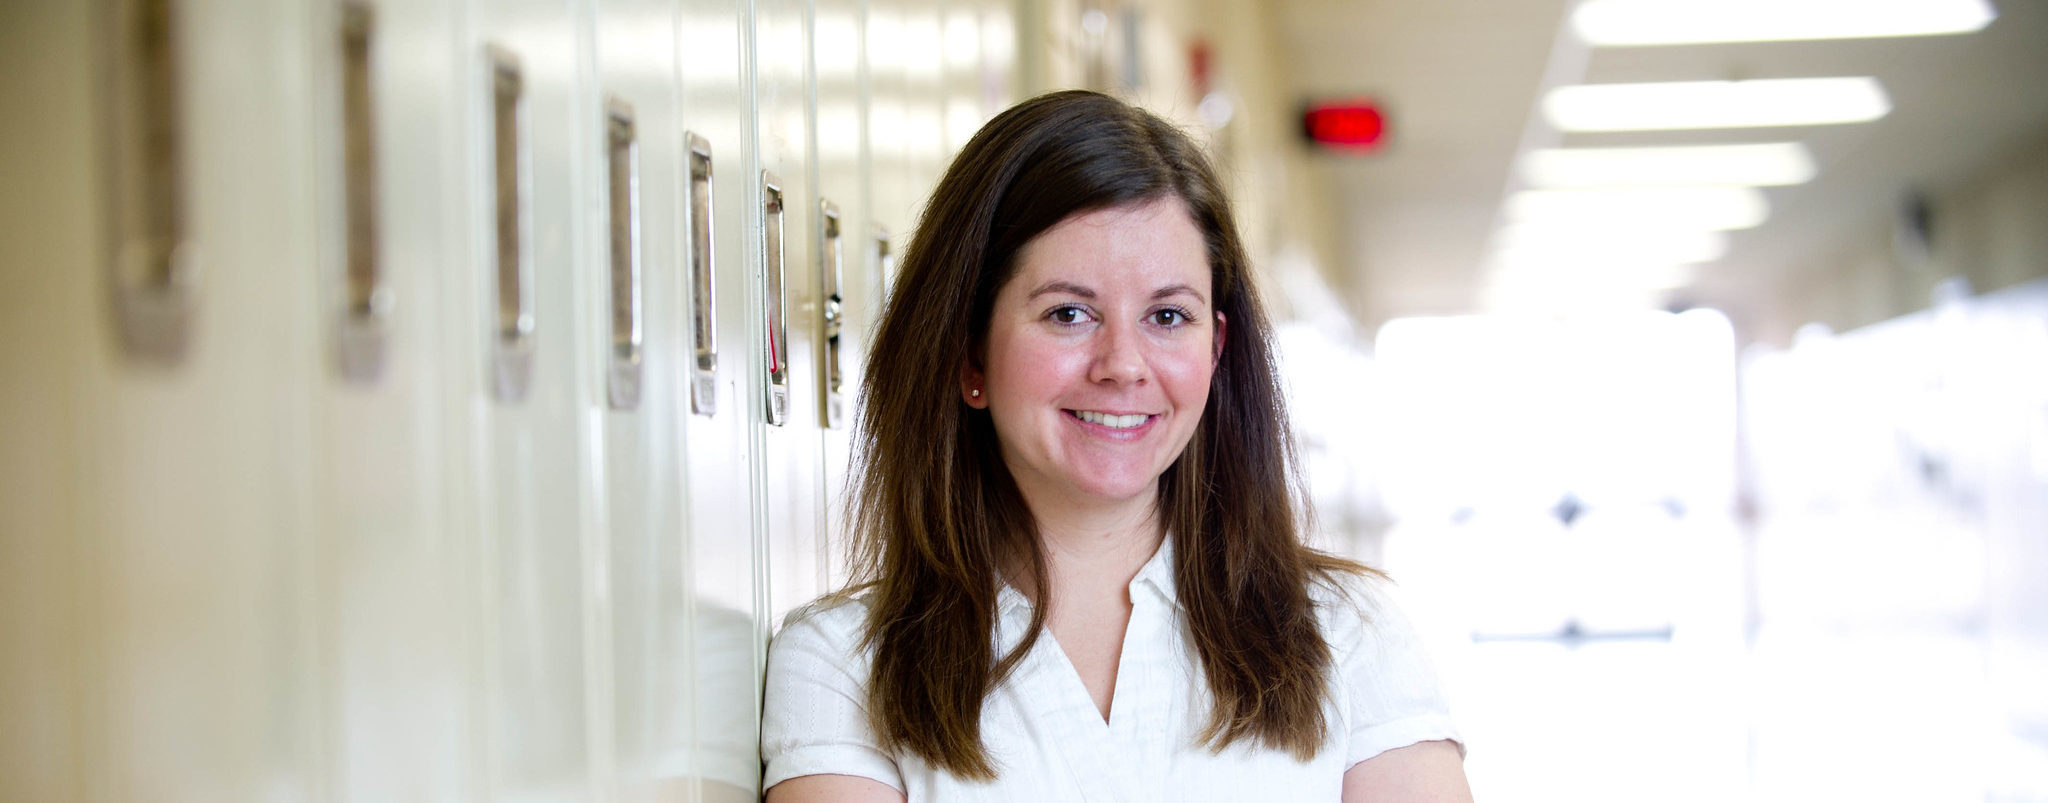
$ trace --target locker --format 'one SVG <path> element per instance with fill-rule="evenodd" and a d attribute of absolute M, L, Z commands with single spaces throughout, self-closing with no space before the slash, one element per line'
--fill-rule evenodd
<path fill-rule="evenodd" d="M 870 200 L 871 236 L 878 240 L 888 234 L 899 249 L 916 213 L 909 164 L 909 67 L 907 59 L 913 49 L 906 46 L 906 25 L 909 8 L 905 0 L 868 0 L 863 30 L 867 80 L 867 100 L 864 121 L 868 146 L 867 157 Z"/>
<path fill-rule="evenodd" d="M 941 149 L 932 154 L 936 174 L 943 171 L 945 159 L 965 145 L 983 121 L 980 86 L 982 57 L 981 27 L 986 3 L 937 3 L 941 50 L 941 92 L 939 96 L 942 131 Z"/>
<path fill-rule="evenodd" d="M 308 484 L 308 420 L 315 375 L 313 322 L 298 315 L 313 291 L 309 273 L 277 268 L 310 264 L 311 189 L 306 89 L 305 19 L 296 7 L 231 10 L 203 2 L 166 10 L 137 3 L 8 11 L 9 99 L 26 139 L 8 138 L 10 176 L 5 193 L 11 251 L 5 259 L 11 312 L 24 312 L 7 365 L 6 540 L 9 585 L 4 698 L 54 722 L 27 726 L 27 744 L 0 743 L 0 793 L 11 799 L 304 799 L 317 726 L 311 676 L 309 548 L 302 519 Z M 162 161 L 136 156 L 148 145 L 161 147 Z M 101 86 L 123 87 L 118 109 Z M 277 69 L 247 71 L 249 60 Z M 99 756 L 122 757 L 86 769 Z"/>
<path fill-rule="evenodd" d="M 747 240 L 757 179 L 752 169 L 752 72 L 746 59 L 753 31 L 743 4 L 703 0 L 681 0 L 676 31 L 682 122 L 690 156 L 690 230 L 685 236 L 693 266 L 707 260 L 711 268 L 710 282 L 693 281 L 687 299 L 692 308 L 693 401 L 701 378 L 709 378 L 710 405 L 696 405 L 683 421 L 687 492 L 688 622 L 690 662 L 686 672 L 695 703 L 690 750 L 682 766 L 695 783 L 700 801 L 754 800 L 759 796 L 758 718 L 765 610 L 759 595 L 765 585 L 755 491 L 758 466 L 752 436 L 759 414 L 752 306 L 757 299 L 747 289 L 753 276 Z M 711 326 L 698 332 L 699 315 Z"/>
<path fill-rule="evenodd" d="M 818 189 L 811 175 L 816 152 L 811 45 L 812 5 L 801 0 L 762 0 L 755 4 L 754 62 L 759 175 L 753 214 L 760 226 L 749 239 L 758 249 L 750 265 L 758 274 L 750 289 L 760 293 L 760 361 L 768 381 L 759 386 L 764 396 L 758 436 L 761 449 L 760 498 L 764 507 L 768 570 L 768 626 L 776 627 L 787 612 L 823 591 L 823 477 L 819 419 L 817 353 L 821 300 L 818 295 Z"/>
<path fill-rule="evenodd" d="M 315 543 L 314 583 L 322 729 L 319 787 L 333 800 L 455 799 L 471 790 L 473 754 L 465 737 L 477 664 L 468 637 L 474 594 L 475 517 L 457 500 L 471 467 L 465 406 L 480 376 L 472 350 L 444 348 L 443 318 L 464 319 L 467 296 L 448 267 L 466 264 L 462 185 L 463 106 L 446 101 L 469 91 L 468 60 L 444 43 L 456 41 L 459 19 L 449 3 L 309 3 L 308 10 L 314 116 L 317 259 L 299 265 L 319 290 L 302 313 L 320 336 L 301 357 L 319 369 L 315 374 L 309 523 Z M 433 58 L 407 58 L 421 48 Z"/>
<path fill-rule="evenodd" d="M 475 143 L 467 215 L 473 240 L 468 299 L 483 314 L 472 364 L 488 367 L 488 382 L 449 372 L 455 393 L 471 398 L 482 591 L 484 785 L 488 796 L 538 800 L 574 799 L 585 795 L 601 713 L 586 696 L 591 682 L 605 673 L 602 650 L 591 649 L 599 606 L 591 579 L 603 543 L 598 422 L 605 403 L 598 362 L 604 348 L 591 313 L 608 294 L 598 263 L 603 253 L 596 211 L 602 209 L 599 99 L 592 67 L 593 19 L 559 3 L 510 2 L 475 7 L 470 22 L 470 142 Z"/>
<path fill-rule="evenodd" d="M 606 286 L 595 309 L 607 411 L 603 414 L 603 494 L 608 552 L 594 598 L 609 607 L 608 644 L 591 647 L 612 662 L 607 682 L 594 683 L 593 705 L 608 714 L 611 729 L 595 742 L 608 745 L 594 767 L 602 792 L 625 800 L 673 800 L 688 797 L 693 693 L 689 671 L 689 559 L 683 513 L 690 503 L 682 474 L 685 425 L 694 360 L 685 330 L 691 320 L 686 296 L 689 165 L 676 74 L 675 3 L 670 0 L 638 0 L 601 6 L 596 31 L 597 88 L 605 102 L 603 202 L 600 272 Z"/>
<path fill-rule="evenodd" d="M 911 240 L 927 193 L 936 183 L 946 166 L 941 158 L 952 153 L 946 147 L 945 105 L 947 52 L 943 45 L 943 3 L 936 0 L 901 0 L 903 12 L 899 25 L 900 45 L 905 75 L 904 102 L 907 182 L 902 199 L 909 224 L 901 237 L 906 244 Z M 942 42 L 938 48 L 920 43 Z"/>
<path fill-rule="evenodd" d="M 0 334 L 10 346 L 0 350 L 0 646 L 0 704 L 18 724 L 0 731 L 0 799 L 59 800 L 82 798 L 85 779 L 76 769 L 86 747 L 82 704 L 98 689 L 83 676 L 98 639 L 80 625 L 93 610 L 84 604 L 85 559 L 97 552 L 81 542 L 87 489 L 77 479 L 87 464 L 76 434 L 92 420 L 77 405 L 84 363 L 110 344 L 92 330 L 106 325 L 100 310 L 97 214 L 104 194 L 94 179 L 101 155 L 95 147 L 94 56 L 96 18 L 88 5 L 47 3 L 10 6 L 0 13 L 0 100 L 10 109 L 39 108 L 41 114 L 11 114 L 0 128 L 0 171 L 9 177 L 0 187 L 0 286 Z"/>
<path fill-rule="evenodd" d="M 820 429 L 822 482 L 820 503 L 824 525 L 820 532 L 824 588 L 843 582 L 843 497 L 849 455 L 850 431 L 862 361 L 862 336 L 872 298 L 866 277 L 870 268 L 863 257 L 869 236 L 865 130 L 862 124 L 862 101 L 867 95 L 862 59 L 861 5 L 854 0 L 822 0 L 816 2 L 813 46 L 816 81 L 816 153 L 813 180 L 819 191 L 816 257 L 819 305 L 815 401 Z"/>

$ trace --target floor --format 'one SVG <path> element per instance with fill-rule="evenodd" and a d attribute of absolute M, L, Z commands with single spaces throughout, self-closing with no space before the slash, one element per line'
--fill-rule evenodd
<path fill-rule="evenodd" d="M 2018 681 L 1994 671 L 1982 612 L 1983 550 L 1967 523 L 1898 511 L 1789 516 L 1749 528 L 1673 520 L 1640 536 L 1658 548 L 1617 551 L 1569 528 L 1480 520 L 1391 532 L 1385 554 L 1405 605 L 1432 645 L 1468 743 L 1467 770 L 1478 799 L 1486 801 L 2048 801 L 2048 739 L 2024 737 L 2005 725 L 2002 691 Z"/>

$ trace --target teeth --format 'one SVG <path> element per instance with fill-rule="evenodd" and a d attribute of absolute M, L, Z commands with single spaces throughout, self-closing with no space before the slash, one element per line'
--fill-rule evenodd
<path fill-rule="evenodd" d="M 1076 416 L 1084 421 L 1116 429 L 1124 429 L 1137 427 L 1147 420 L 1148 416 L 1142 414 L 1126 415 L 1116 415 L 1093 411 L 1076 411 Z"/>

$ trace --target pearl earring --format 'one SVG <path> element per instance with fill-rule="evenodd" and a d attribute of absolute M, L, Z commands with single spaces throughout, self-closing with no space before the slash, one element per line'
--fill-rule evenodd
<path fill-rule="evenodd" d="M 979 398 L 982 394 L 982 392 L 979 388 L 975 388 L 970 391 L 970 396 L 975 398 Z"/>

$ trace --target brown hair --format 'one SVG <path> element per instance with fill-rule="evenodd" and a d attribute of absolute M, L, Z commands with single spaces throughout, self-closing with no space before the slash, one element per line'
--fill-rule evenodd
<path fill-rule="evenodd" d="M 1308 760 L 1328 735 L 1322 711 L 1332 654 L 1318 626 L 1308 586 L 1368 569 L 1310 549 L 1300 539 L 1307 506 L 1296 502 L 1295 460 L 1269 345 L 1269 329 L 1223 189 L 1204 154 L 1182 131 L 1146 112 L 1099 93 L 1068 90 L 1027 100 L 995 117 L 964 147 L 935 189 L 904 258 L 874 340 L 860 409 L 850 513 L 856 591 L 869 591 L 865 641 L 875 654 L 866 700 L 872 726 L 884 749 L 912 753 L 960 777 L 988 780 L 996 774 L 978 731 L 983 700 L 1031 648 L 1044 627 L 1046 606 L 1037 604 L 1023 640 L 1005 655 L 992 654 L 1000 569 L 1027 567 L 1038 599 L 1048 599 L 1049 585 L 1036 525 L 999 454 L 990 418 L 960 402 L 957 383 L 962 367 L 978 360 L 991 308 L 1025 243 L 1072 214 L 1172 197 L 1181 199 L 1207 243 L 1216 307 L 1231 323 L 1201 422 L 1185 450 L 1160 480 L 1158 511 L 1175 541 L 1174 581 L 1214 704 L 1200 739 L 1215 751 L 1244 739 Z"/>

